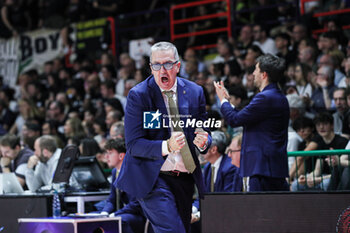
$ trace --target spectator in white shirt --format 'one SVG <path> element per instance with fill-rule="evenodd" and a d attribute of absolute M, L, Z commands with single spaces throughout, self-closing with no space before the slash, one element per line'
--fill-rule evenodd
<path fill-rule="evenodd" d="M 35 149 L 34 154 L 29 159 L 27 164 L 27 168 L 25 172 L 26 183 L 30 191 L 34 192 L 43 186 L 48 186 L 52 184 L 53 176 L 57 166 L 61 153 L 61 149 L 57 148 L 56 141 L 54 137 L 48 135 L 44 135 L 35 140 L 34 149 Z"/>

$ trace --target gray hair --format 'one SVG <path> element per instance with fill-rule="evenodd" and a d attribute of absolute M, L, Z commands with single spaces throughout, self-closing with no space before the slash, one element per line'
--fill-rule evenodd
<path fill-rule="evenodd" d="M 43 135 L 45 136 L 41 136 L 38 140 L 39 140 L 39 146 L 41 150 L 43 149 L 47 149 L 49 151 L 53 153 L 56 151 L 57 147 L 57 143 L 55 138 L 49 135 Z"/>
<path fill-rule="evenodd" d="M 112 124 L 111 129 L 112 127 L 112 131 L 116 134 L 113 136 L 117 137 L 118 136 L 124 138 L 125 136 L 124 122 L 120 121 L 121 122 L 116 122 Z"/>
<path fill-rule="evenodd" d="M 324 65 L 319 68 L 322 70 L 324 75 L 328 76 L 329 80 L 329 81 L 333 82 L 334 78 L 334 71 L 332 67 L 328 65 Z"/>
<path fill-rule="evenodd" d="M 226 148 L 227 140 L 225 135 L 224 132 L 220 131 L 216 130 L 218 131 L 213 131 L 211 134 L 212 139 L 212 143 L 211 146 L 217 146 L 217 149 L 220 154 L 224 154 Z"/>
<path fill-rule="evenodd" d="M 179 59 L 179 55 L 176 47 L 172 43 L 163 41 L 164 42 L 159 42 L 155 44 L 151 47 L 151 50 L 150 61 L 152 61 L 152 54 L 156 51 L 166 51 L 172 49 L 174 52 L 174 57 L 177 62 Z"/>

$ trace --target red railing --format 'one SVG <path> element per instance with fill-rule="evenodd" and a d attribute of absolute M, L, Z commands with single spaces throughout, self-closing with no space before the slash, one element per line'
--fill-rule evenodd
<path fill-rule="evenodd" d="M 231 29 L 231 11 L 230 0 L 202 0 L 204 1 L 199 1 L 182 4 L 177 5 L 170 7 L 170 25 L 171 41 L 182 38 L 186 38 L 194 36 L 199 36 L 218 33 L 221 32 L 227 32 L 228 37 L 231 37 L 232 34 Z M 217 2 L 226 2 L 226 7 L 227 11 L 218 13 L 204 15 L 182 19 L 174 19 L 174 11 L 206 4 L 216 3 Z M 205 30 L 194 32 L 181 33 L 177 34 L 175 32 L 175 26 L 181 24 L 185 24 L 193 22 L 224 17 L 226 16 L 227 20 L 227 24 L 226 27 L 216 28 Z M 194 49 L 204 49 L 216 47 L 216 44 L 206 44 L 198 46 L 191 47 Z"/>
<path fill-rule="evenodd" d="M 332 11 L 315 13 L 313 15 L 314 18 L 316 18 L 328 16 L 342 14 L 346 13 L 350 13 L 350 8 L 345 8 L 347 9 L 341 9 Z M 301 14 L 302 16 L 305 12 L 305 8 L 304 4 L 307 2 L 312 2 L 317 1 L 318 3 L 318 0 L 301 0 L 300 9 Z M 328 30 L 325 26 L 324 28 L 320 29 L 313 30 L 312 32 L 313 34 L 317 34 L 325 32 Z M 343 30 L 350 29 L 350 24 L 348 25 L 343 25 L 342 28 Z"/>

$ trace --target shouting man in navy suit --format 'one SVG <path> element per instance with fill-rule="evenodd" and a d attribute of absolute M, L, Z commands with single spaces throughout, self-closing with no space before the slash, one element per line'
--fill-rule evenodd
<path fill-rule="evenodd" d="M 287 151 L 289 112 L 289 106 L 286 98 L 278 87 L 279 78 L 283 78 L 284 64 L 284 60 L 270 54 L 258 57 L 254 73 L 254 84 L 261 91 L 251 101 L 246 107 L 239 111 L 227 101 L 227 91 L 224 87 L 223 83 L 214 83 L 217 94 L 222 104 L 221 111 L 225 119 L 231 127 L 244 126 L 243 134 L 240 167 L 240 173 L 241 177 L 247 177 L 247 191 L 288 191 L 289 187 L 285 179 L 288 175 Z"/>
<path fill-rule="evenodd" d="M 140 204 L 146 216 L 150 221 L 156 233 L 165 232 L 181 233 L 190 232 L 190 225 L 192 205 L 192 198 L 194 190 L 195 183 L 201 197 L 203 195 L 204 187 L 203 179 L 198 159 L 196 155 L 196 150 L 205 154 L 211 143 L 211 139 L 207 129 L 203 126 L 206 121 L 205 99 L 202 87 L 190 81 L 177 77 L 180 67 L 179 55 L 175 46 L 168 42 L 158 42 L 151 47 L 150 65 L 152 72 L 151 76 L 130 90 L 127 99 L 125 115 L 125 135 L 127 151 L 116 185 L 120 189 L 136 197 Z"/>

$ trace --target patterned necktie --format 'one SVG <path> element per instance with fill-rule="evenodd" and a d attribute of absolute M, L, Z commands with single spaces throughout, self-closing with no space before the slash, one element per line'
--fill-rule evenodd
<path fill-rule="evenodd" d="M 215 168 L 214 166 L 211 166 L 211 179 L 210 188 L 210 192 L 214 192 L 214 187 L 215 183 L 214 182 Z"/>
<path fill-rule="evenodd" d="M 119 210 L 120 208 L 120 193 L 118 188 L 115 189 L 116 195 L 116 210 Z M 116 179 L 118 178 L 119 172 L 117 169 L 116 175 Z"/>
<path fill-rule="evenodd" d="M 175 127 L 173 129 L 174 131 L 183 132 L 183 130 L 179 125 L 178 123 L 180 120 L 178 108 L 173 99 L 173 91 L 164 91 L 163 93 L 168 97 L 169 111 L 170 111 L 171 119 L 172 121 L 177 123 Z M 187 170 L 192 174 L 196 167 L 193 158 L 188 145 L 188 144 L 187 140 L 185 144 L 183 147 L 180 151 L 184 164 Z"/>

